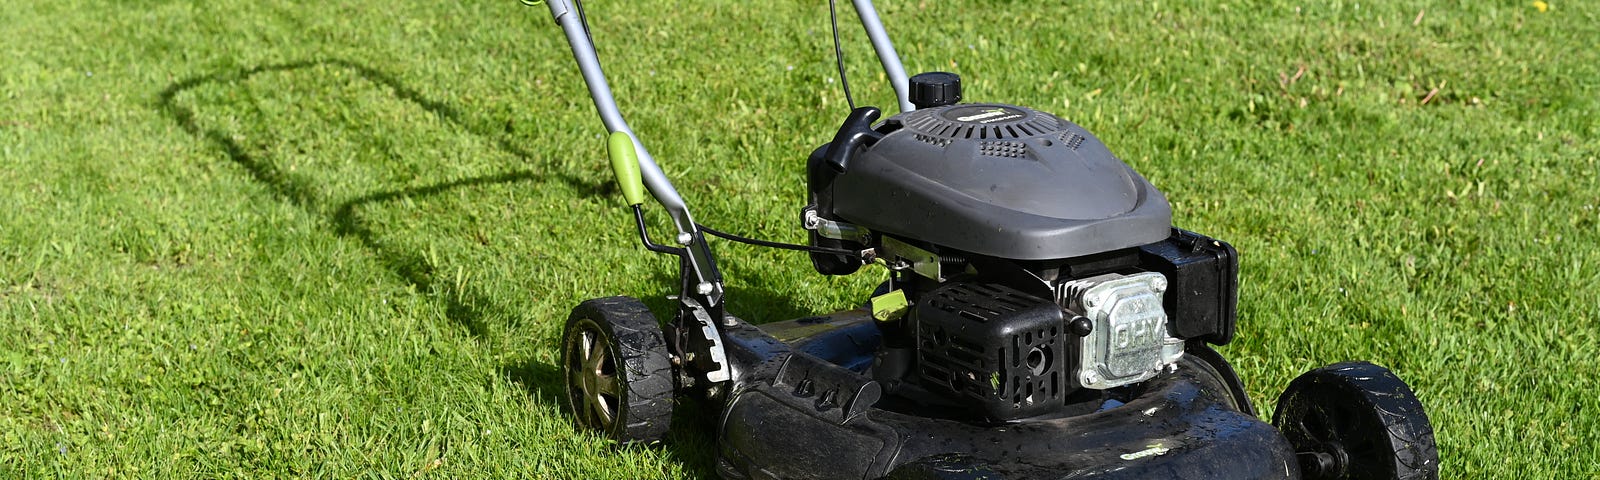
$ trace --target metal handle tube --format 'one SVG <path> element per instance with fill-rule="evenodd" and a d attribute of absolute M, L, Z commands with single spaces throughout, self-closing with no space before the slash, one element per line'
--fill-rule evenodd
<path fill-rule="evenodd" d="M 640 163 L 643 180 L 655 198 L 666 208 L 671 211 L 680 231 L 690 232 L 694 229 L 692 221 L 676 222 L 680 210 L 687 221 L 687 207 L 678 193 L 620 113 L 613 95 L 599 62 L 593 45 L 578 16 L 574 14 L 567 0 L 548 0 L 548 4 L 555 19 L 564 32 L 599 115 L 609 132 L 625 132 L 633 139 Z"/>
<path fill-rule="evenodd" d="M 720 303 L 723 292 L 721 277 L 683 199 L 622 117 L 599 62 L 596 51 L 582 22 L 567 0 L 546 0 L 552 15 L 564 32 L 599 115 L 609 132 L 624 132 L 632 139 L 640 165 L 643 182 L 653 196 L 669 213 L 678 231 L 680 239 L 687 237 L 691 243 L 700 243 L 700 245 L 687 245 L 688 259 L 706 296 L 712 303 Z"/>
<path fill-rule="evenodd" d="M 855 9 L 895 92 L 902 113 L 915 110 L 915 106 L 909 101 L 909 82 L 899 57 L 873 5 L 871 0 L 852 0 Z"/>

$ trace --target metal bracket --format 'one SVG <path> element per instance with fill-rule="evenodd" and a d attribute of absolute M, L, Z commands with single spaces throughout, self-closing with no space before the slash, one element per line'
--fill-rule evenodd
<path fill-rule="evenodd" d="M 822 218 L 813 208 L 807 208 L 803 215 L 803 228 L 816 231 L 821 237 L 849 241 L 860 243 L 864 245 L 870 244 L 871 236 L 870 230 L 849 223 L 832 221 Z"/>
<path fill-rule="evenodd" d="M 700 328 L 701 333 L 708 343 L 707 353 L 710 362 L 718 366 L 716 370 L 709 370 L 705 372 L 706 380 L 711 383 L 718 383 L 727 381 L 732 379 L 732 369 L 727 359 L 727 355 L 721 341 L 720 333 L 705 309 L 692 304 L 689 309 Z"/>
<path fill-rule="evenodd" d="M 923 249 L 911 245 L 889 236 L 882 236 L 883 250 L 882 257 L 888 259 L 896 259 L 909 263 L 911 270 L 920 275 L 938 281 L 943 281 L 941 260 L 938 255 Z M 888 261 L 892 268 L 894 262 Z"/>

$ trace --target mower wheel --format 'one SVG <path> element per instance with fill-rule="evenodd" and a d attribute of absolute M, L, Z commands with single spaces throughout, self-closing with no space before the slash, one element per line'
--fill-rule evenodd
<path fill-rule="evenodd" d="M 596 431 L 624 445 L 656 443 L 664 437 L 670 426 L 675 394 L 675 377 L 664 337 L 658 322 L 645 305 L 637 299 L 620 296 L 587 300 L 574 309 L 565 326 L 562 343 L 562 363 L 566 380 L 566 405 L 574 415 L 580 428 Z"/>
<path fill-rule="evenodd" d="M 1185 355 L 1180 360 L 1181 364 L 1199 375 L 1203 375 L 1222 391 L 1227 393 L 1227 399 L 1235 410 L 1250 416 L 1256 416 L 1256 411 L 1248 396 L 1243 383 L 1229 363 L 1217 352 L 1203 342 L 1193 341 L 1186 347 Z"/>
<path fill-rule="evenodd" d="M 1438 457 L 1433 430 L 1421 404 L 1411 389 L 1388 369 L 1366 362 L 1346 362 L 1315 369 L 1295 379 L 1278 400 L 1272 421 L 1296 450 L 1303 477 L 1309 479 L 1362 479 L 1430 480 L 1438 478 Z"/>

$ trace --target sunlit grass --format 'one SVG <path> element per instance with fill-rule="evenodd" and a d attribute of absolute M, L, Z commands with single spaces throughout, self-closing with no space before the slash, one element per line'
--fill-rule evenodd
<path fill-rule="evenodd" d="M 0 476 L 284 477 L 293 476 L 644 478 L 710 476 L 713 442 L 703 430 L 683 429 L 666 448 L 621 452 L 574 430 L 555 402 L 561 388 L 555 344 L 567 310 L 586 298 L 627 293 L 664 307 L 676 266 L 639 248 L 604 161 L 603 130 L 549 13 L 512 2 L 21 2 L 0 14 L 0 241 Z M 1600 471 L 1600 321 L 1600 108 L 1599 10 L 1585 2 L 1470 4 L 1127 2 L 878 1 L 909 71 L 948 70 L 963 74 L 969 101 L 1002 101 L 1050 110 L 1089 128 L 1169 196 L 1178 225 L 1233 242 L 1243 255 L 1239 340 L 1224 348 L 1265 412 L 1291 378 L 1316 365 L 1361 358 L 1389 366 L 1413 385 L 1433 416 L 1446 478 L 1587 477 Z M 805 154 L 831 137 L 846 112 L 832 63 L 826 3 L 592 2 L 588 6 L 596 41 L 629 119 L 705 224 L 765 238 L 797 242 Z M 763 322 L 854 305 L 881 277 L 821 278 L 793 254 L 717 243 L 736 315 Z M 843 34 L 858 103 L 892 103 L 861 30 L 849 23 Z"/>

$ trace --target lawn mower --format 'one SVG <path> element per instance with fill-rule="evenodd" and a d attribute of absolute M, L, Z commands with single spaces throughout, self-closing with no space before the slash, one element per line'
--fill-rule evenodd
<path fill-rule="evenodd" d="M 702 226 L 619 112 L 596 55 L 580 1 L 544 0 L 568 42 L 607 131 L 609 157 L 645 248 L 680 259 L 676 312 L 661 320 L 635 297 L 588 299 L 571 312 L 560 343 L 568 406 L 578 426 L 627 446 L 664 440 L 680 397 L 714 411 L 717 474 L 728 479 L 1437 478 L 1438 460 L 1431 425 L 1412 390 L 1387 369 L 1367 362 L 1337 363 L 1295 378 L 1279 398 L 1270 424 L 1259 419 L 1237 374 L 1211 346 L 1228 344 L 1235 334 L 1238 253 L 1226 242 L 1174 227 L 1167 198 L 1084 128 L 1050 113 L 1003 103 L 964 103 L 959 76 L 941 71 L 907 76 L 870 0 L 851 3 L 895 92 L 899 113 L 885 118 L 877 107 L 855 107 L 848 89 L 833 2 L 834 48 L 850 111 L 833 137 L 807 156 L 807 198 L 797 217 L 810 240 L 804 245 L 781 244 L 724 233 Z M 850 275 L 867 266 L 885 268 L 888 278 L 855 309 L 784 321 L 752 323 L 729 314 L 721 275 L 706 236 L 803 251 L 820 275 Z M 646 190 L 668 213 L 675 232 L 665 244 L 652 240 L 643 211 Z"/>

